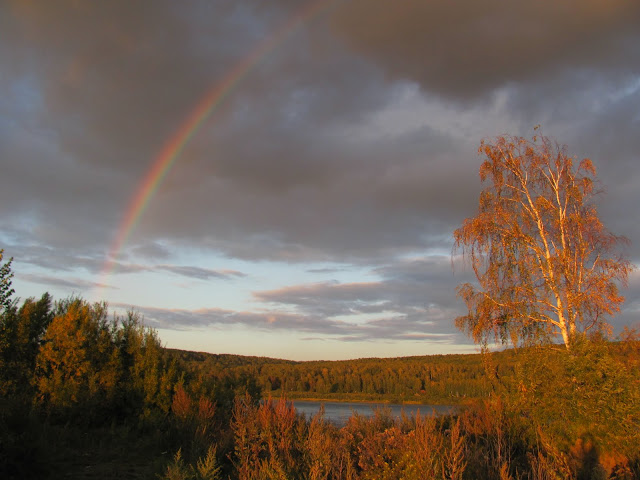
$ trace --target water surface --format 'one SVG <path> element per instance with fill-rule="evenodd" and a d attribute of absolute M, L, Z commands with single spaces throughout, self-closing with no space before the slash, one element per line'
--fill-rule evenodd
<path fill-rule="evenodd" d="M 443 405 L 411 404 L 361 403 L 357 402 L 305 401 L 293 400 L 294 406 L 299 413 L 303 413 L 308 420 L 319 412 L 321 405 L 324 405 L 324 418 L 339 426 L 345 425 L 349 417 L 354 413 L 367 417 L 372 417 L 377 409 L 388 409 L 392 417 L 397 418 L 401 416 L 403 411 L 408 417 L 415 416 L 418 411 L 423 416 L 439 415 L 451 413 L 456 407 Z"/>

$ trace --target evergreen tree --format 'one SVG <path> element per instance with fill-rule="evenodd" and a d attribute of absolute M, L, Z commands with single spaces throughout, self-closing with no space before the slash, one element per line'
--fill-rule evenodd
<path fill-rule="evenodd" d="M 15 290 L 11 289 L 13 273 L 11 269 L 12 258 L 3 264 L 2 262 L 3 258 L 4 250 L 0 248 L 0 308 L 7 309 L 11 303 L 11 297 Z"/>

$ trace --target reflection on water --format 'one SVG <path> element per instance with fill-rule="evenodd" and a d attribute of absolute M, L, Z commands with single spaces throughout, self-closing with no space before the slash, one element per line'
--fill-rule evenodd
<path fill-rule="evenodd" d="M 377 409 L 388 409 L 393 417 L 400 417 L 403 410 L 408 417 L 415 416 L 417 412 L 424 416 L 448 414 L 453 411 L 455 407 L 442 405 L 408 404 L 404 405 L 394 404 L 380 404 L 366 403 L 344 402 L 331 402 L 299 401 L 295 400 L 293 403 L 297 411 L 304 414 L 308 420 L 320 410 L 322 404 L 325 409 L 324 418 L 339 426 L 345 425 L 348 419 L 353 413 L 357 413 L 362 416 L 371 417 Z"/>

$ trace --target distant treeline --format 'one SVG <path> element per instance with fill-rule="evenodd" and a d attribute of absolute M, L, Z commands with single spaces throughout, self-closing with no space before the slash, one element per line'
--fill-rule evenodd
<path fill-rule="evenodd" d="M 185 371 L 210 381 L 229 377 L 254 379 L 265 397 L 286 397 L 292 399 L 362 400 L 440 404 L 458 404 L 466 400 L 488 397 L 493 390 L 486 374 L 486 361 L 481 354 L 455 355 L 439 355 L 393 358 L 374 358 L 340 361 L 314 361 L 298 362 L 256 357 L 248 357 L 170 350 Z M 492 374 L 507 377 L 513 376 L 516 354 L 511 350 L 492 354 Z"/>

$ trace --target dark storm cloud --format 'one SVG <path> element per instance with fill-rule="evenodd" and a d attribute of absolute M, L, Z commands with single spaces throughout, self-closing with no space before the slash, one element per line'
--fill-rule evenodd
<path fill-rule="evenodd" d="M 457 101 L 468 98 L 481 97 L 498 88 L 512 84 L 531 84 L 568 71 L 580 71 L 588 74 L 603 71 L 625 76 L 640 69 L 640 52 L 636 46 L 639 36 L 640 4 L 634 0 L 607 2 L 596 0 L 547 0 L 532 2 L 507 2 L 496 0 L 435 1 L 407 0 L 354 0 L 336 10 L 334 21 L 335 29 L 355 51 L 373 59 L 395 78 L 407 78 L 419 82 L 426 90 L 436 92 Z"/>
<path fill-rule="evenodd" d="M 382 73 L 366 62 L 346 53 L 337 41 L 330 39 L 320 16 L 313 36 L 302 30 L 263 59 L 239 84 L 184 151 L 131 237 L 131 246 L 151 238 L 170 238 L 250 259 L 270 258 L 288 260 L 366 258 L 421 248 L 433 242 L 426 234 L 447 225 L 442 220 L 460 195 L 452 196 L 442 187 L 453 178 L 444 168 L 460 150 L 448 136 L 424 128 L 418 136 L 390 136 L 382 130 L 365 142 L 348 132 L 394 100 Z M 200 97 L 292 12 L 226 3 L 216 12 L 201 6 L 179 10 L 170 2 L 158 2 L 152 10 L 115 1 L 106 5 L 56 2 L 40 7 L 7 3 L 4 30 L 14 39 L 6 57 L 20 60 L 6 65 L 4 81 L 13 95 L 5 102 L 10 114 L 0 133 L 13 140 L 6 144 L 6 205 L 15 205 L 6 215 L 15 218 L 29 216 L 37 227 L 35 234 L 47 245 L 70 246 L 88 256 L 103 255 L 145 170 Z M 28 183 L 37 195 L 28 195 L 16 185 Z M 204 28 L 203 12 L 208 12 L 208 28 Z M 425 208 L 436 216 L 430 220 Z"/>
<path fill-rule="evenodd" d="M 638 213 L 637 205 L 640 205 L 640 189 L 637 185 L 637 174 L 640 163 L 640 138 L 637 134 L 640 129 L 640 76 L 623 91 L 609 92 L 611 99 L 605 108 L 594 106 L 592 114 L 585 116 L 584 126 L 577 134 L 574 142 L 569 143 L 570 150 L 578 150 L 578 156 L 588 156 L 595 162 L 604 192 L 597 200 L 597 206 L 604 224 L 616 235 L 625 235 L 632 243 L 625 249 L 635 262 L 640 265 L 640 222 L 637 217 Z M 572 143 L 579 147 L 572 148 Z"/>
<path fill-rule="evenodd" d="M 542 112 L 566 96 L 573 98 L 558 115 L 566 117 L 596 85 L 616 86 L 621 78 L 638 72 L 638 2 L 552 1 L 504 4 L 496 1 L 436 2 L 369 0 L 336 3 L 270 52 L 238 84 L 184 150 L 131 236 L 131 248 L 155 238 L 166 238 L 249 259 L 314 260 L 368 260 L 429 247 L 446 248 L 446 236 L 474 206 L 477 191 L 475 146 L 480 138 L 466 138 L 464 130 L 444 132 L 425 125 L 411 129 L 388 121 L 378 128 L 370 120 L 394 104 L 410 82 L 417 82 L 425 93 L 454 100 L 447 113 L 453 117 L 471 112 L 482 123 L 482 111 L 466 101 L 507 86 L 517 125 L 517 106 L 528 112 L 526 97 Z M 2 8 L 2 64 L 2 85 L 10 95 L 2 100 L 3 175 L 0 208 L 5 219 L 30 218 L 37 227 L 32 233 L 48 245 L 71 246 L 89 257 L 103 255 L 145 170 L 204 94 L 287 19 L 297 7 L 290 2 L 276 2 L 271 6 L 250 2 L 195 2 L 185 5 L 160 1 L 152 4 L 123 2 L 81 3 L 57 1 L 44 4 L 6 2 Z M 574 83 L 574 77 L 592 78 L 597 79 Z M 607 107 L 600 115 L 616 115 Z M 529 130 L 535 120 L 522 122 Z"/>
<path fill-rule="evenodd" d="M 445 171 L 454 159 L 441 153 L 449 149 L 452 153 L 458 150 L 445 136 L 432 132 L 425 132 L 420 141 L 422 148 L 435 154 L 431 160 L 411 151 L 413 143 L 404 138 L 387 138 L 346 148 L 343 152 L 336 149 L 337 138 L 322 142 L 323 131 L 316 132 L 319 138 L 305 142 L 306 132 L 293 130 L 287 134 L 273 133 L 270 137 L 277 151 L 270 157 L 268 148 L 258 152 L 236 173 L 224 179 L 217 175 L 215 165 L 211 167 L 212 175 L 200 177 L 182 191 L 156 199 L 149 210 L 143 227 L 149 234 L 162 235 L 168 227 L 177 232 L 189 232 L 199 242 L 237 257 L 252 259 L 265 258 L 290 261 L 371 259 L 442 244 L 441 234 L 457 216 L 456 207 L 468 194 L 464 186 L 475 174 L 457 176 L 459 188 L 446 187 L 456 179 L 454 173 Z M 202 205 L 201 211 L 184 215 L 190 205 Z M 252 142 L 247 148 L 255 149 Z"/>
<path fill-rule="evenodd" d="M 625 302 L 620 313 L 614 316 L 610 322 L 613 327 L 616 334 L 620 333 L 625 326 L 636 329 L 640 334 L 640 271 L 636 270 L 630 275 L 628 288 L 623 289 L 621 292 L 625 297 Z"/>

